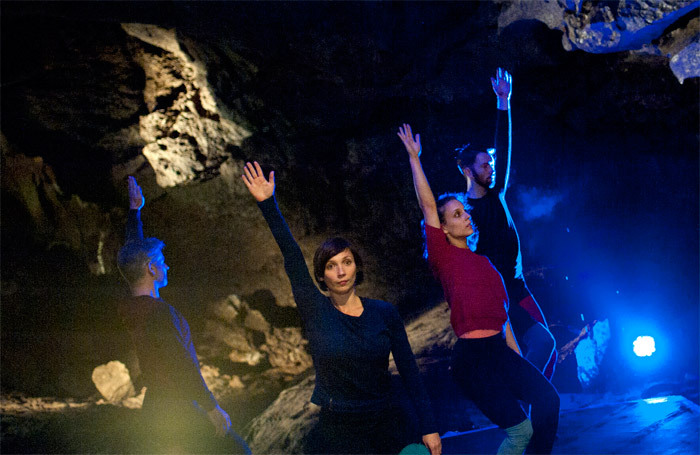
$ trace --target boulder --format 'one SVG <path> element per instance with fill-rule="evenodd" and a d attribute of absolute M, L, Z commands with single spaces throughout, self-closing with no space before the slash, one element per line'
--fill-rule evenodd
<path fill-rule="evenodd" d="M 106 364 L 98 366 L 93 370 L 92 377 L 93 382 L 104 399 L 111 403 L 118 403 L 135 396 L 135 389 L 130 377 L 129 372 L 125 365 L 119 361 L 111 361 Z"/>

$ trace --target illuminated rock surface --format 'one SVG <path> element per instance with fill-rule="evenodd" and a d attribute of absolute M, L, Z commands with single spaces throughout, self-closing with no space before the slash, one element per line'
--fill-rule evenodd
<path fill-rule="evenodd" d="M 552 29 L 562 30 L 562 46 L 569 51 L 577 49 L 594 53 L 608 53 L 632 50 L 657 55 L 662 55 L 671 60 L 673 72 L 681 83 L 688 77 L 699 77 L 700 73 L 696 48 L 700 31 L 696 14 L 700 4 L 697 0 L 623 0 L 604 2 L 594 2 L 578 0 L 559 0 L 543 1 L 517 0 L 513 2 L 503 2 L 506 8 L 499 18 L 499 26 L 504 27 L 518 20 L 534 19 L 542 22 Z M 674 49 L 669 52 L 668 41 L 675 41 Z M 678 40 L 678 35 L 684 35 L 687 39 Z M 692 17 L 689 22 L 684 16 Z"/>
<path fill-rule="evenodd" d="M 107 401 L 114 403 L 120 402 L 135 395 L 134 387 L 130 377 L 129 371 L 124 364 L 118 361 L 111 361 L 106 364 L 98 366 L 93 371 L 92 378 L 93 382 L 100 393 Z"/>

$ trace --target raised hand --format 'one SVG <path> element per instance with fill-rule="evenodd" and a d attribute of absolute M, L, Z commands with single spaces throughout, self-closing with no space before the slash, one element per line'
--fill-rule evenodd
<path fill-rule="evenodd" d="M 501 68 L 497 68 L 497 73 L 495 78 L 491 78 L 492 87 L 495 93 L 499 99 L 509 100 L 512 92 L 512 76 L 506 71 Z"/>
<path fill-rule="evenodd" d="M 275 187 L 274 175 L 274 171 L 271 171 L 269 175 L 269 179 L 266 179 L 258 162 L 251 163 L 247 162 L 244 168 L 244 175 L 242 175 L 243 181 L 253 197 L 259 202 L 267 199 L 273 196 Z"/>
<path fill-rule="evenodd" d="M 400 129 L 397 134 L 403 143 L 410 157 L 417 158 L 419 157 L 422 150 L 420 142 L 420 135 L 416 134 L 414 139 L 412 133 L 411 128 L 409 124 L 403 124 L 403 126 L 398 128 Z"/>
<path fill-rule="evenodd" d="M 131 210 L 140 210 L 144 206 L 145 202 L 142 192 L 141 188 L 138 184 L 133 176 L 128 176 L 128 186 L 129 202 L 129 206 Z"/>

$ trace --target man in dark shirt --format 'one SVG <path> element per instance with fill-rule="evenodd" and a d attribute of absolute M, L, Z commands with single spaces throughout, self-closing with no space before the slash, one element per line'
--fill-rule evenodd
<path fill-rule="evenodd" d="M 457 149 L 457 164 L 467 183 L 468 204 L 472 207 L 470 214 L 477 229 L 478 238 L 475 252 L 489 258 L 494 266 L 502 275 L 509 297 L 509 315 L 516 338 L 524 346 L 525 357 L 546 375 L 547 379 L 552 377 L 556 360 L 555 340 L 549 331 L 544 315 L 525 284 L 522 268 L 519 238 L 505 199 L 509 176 L 511 147 L 510 100 L 512 79 L 509 73 L 499 68 L 496 77 L 492 79 L 492 86 L 497 98 L 498 111 L 495 142 L 496 158 L 495 183 L 494 178 L 493 156 L 489 152 L 465 146 Z"/>
<path fill-rule="evenodd" d="M 142 447 L 146 452 L 189 453 L 206 452 L 251 453 L 244 441 L 232 431 L 229 416 L 219 405 L 202 378 L 188 323 L 181 313 L 160 298 L 160 288 L 166 286 L 168 267 L 162 252 L 163 242 L 155 238 L 144 238 L 140 214 L 144 201 L 141 189 L 132 176 L 128 178 L 130 206 L 125 244 L 118 253 L 119 269 L 129 284 L 132 296 L 119 303 L 119 315 L 129 334 L 138 358 L 143 382 L 147 388 L 142 409 L 143 419 L 139 428 L 143 433 Z"/>

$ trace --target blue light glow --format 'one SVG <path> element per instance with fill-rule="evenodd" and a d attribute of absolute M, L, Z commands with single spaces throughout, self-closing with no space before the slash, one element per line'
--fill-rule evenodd
<path fill-rule="evenodd" d="M 672 351 L 669 346 L 674 345 L 670 341 L 664 326 L 659 323 L 659 317 L 646 314 L 635 314 L 629 311 L 624 317 L 623 325 L 620 334 L 618 348 L 620 353 L 634 373 L 644 375 L 645 378 L 650 378 L 654 375 L 663 375 L 671 367 L 670 363 L 675 355 L 686 355 L 683 346 L 677 344 Z"/>
<path fill-rule="evenodd" d="M 655 342 L 654 338 L 650 336 L 639 336 L 633 343 L 633 349 L 635 354 L 639 357 L 649 357 L 656 351 Z"/>
<path fill-rule="evenodd" d="M 496 177 L 497 179 L 495 168 L 496 170 L 496 149 L 494 148 L 488 148 L 487 151 L 490 157 L 489 164 L 491 165 L 492 169 L 492 175 L 491 173 L 492 182 L 490 186 L 488 187 L 492 188 L 495 186 L 496 182 Z M 504 176 L 500 176 L 500 178 L 505 178 Z"/>
<path fill-rule="evenodd" d="M 531 221 L 537 219 L 551 216 L 555 208 L 564 199 L 565 193 L 559 192 L 553 190 L 535 187 L 529 187 L 520 185 L 518 196 L 518 207 L 526 221 Z"/>

